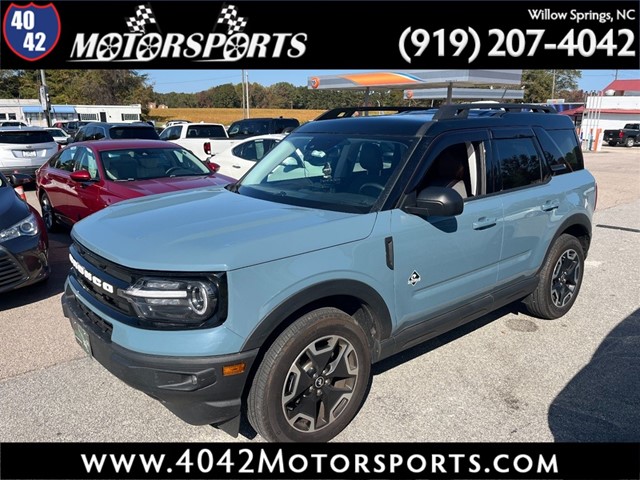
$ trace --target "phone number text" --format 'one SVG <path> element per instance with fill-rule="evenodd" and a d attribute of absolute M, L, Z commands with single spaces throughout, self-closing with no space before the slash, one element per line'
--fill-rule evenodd
<path fill-rule="evenodd" d="M 609 29 L 605 34 L 597 33 L 590 29 L 572 29 L 558 42 L 545 42 L 545 29 L 515 29 L 506 30 L 495 28 L 491 29 L 482 37 L 473 27 L 459 28 L 450 30 L 440 29 L 431 32 L 422 28 L 407 27 L 401 34 L 399 40 L 399 51 L 405 61 L 409 63 L 425 54 L 432 56 L 436 53 L 438 57 L 450 56 L 466 58 L 470 65 L 488 47 L 487 57 L 533 57 L 539 52 L 555 50 L 565 52 L 567 57 L 590 57 L 599 52 L 604 51 L 608 57 L 634 57 L 637 51 L 631 47 L 637 46 L 633 30 L 627 29 Z"/>

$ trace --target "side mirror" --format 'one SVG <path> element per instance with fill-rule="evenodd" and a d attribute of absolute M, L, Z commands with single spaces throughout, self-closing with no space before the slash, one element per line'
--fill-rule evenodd
<path fill-rule="evenodd" d="M 411 197 L 403 208 L 407 213 L 414 214 L 422 217 L 441 216 L 454 216 L 463 213 L 464 202 L 462 197 L 458 192 L 451 188 L 443 187 L 427 187 L 418 193 L 413 200 Z"/>
<path fill-rule="evenodd" d="M 87 170 L 78 170 L 80 171 L 71 172 L 70 177 L 73 181 L 80 182 L 88 182 L 92 180 L 91 175 Z"/>
<path fill-rule="evenodd" d="M 205 161 L 205 165 L 214 173 L 216 173 L 220 170 L 221 166 L 218 164 L 214 162 L 213 162 L 210 158 Z"/>
<path fill-rule="evenodd" d="M 30 175 L 17 173 L 14 173 L 9 176 L 9 180 L 10 184 L 14 187 L 25 185 L 33 182 L 34 180 Z"/>

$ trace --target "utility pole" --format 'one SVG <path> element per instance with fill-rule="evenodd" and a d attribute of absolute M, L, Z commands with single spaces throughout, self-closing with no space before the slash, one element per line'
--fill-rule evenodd
<path fill-rule="evenodd" d="M 246 104 L 245 102 L 246 110 L 246 117 L 244 118 L 250 118 L 250 105 L 249 86 L 249 82 L 248 71 L 244 71 L 244 78 L 245 92 L 244 94 L 246 98 Z"/>
<path fill-rule="evenodd" d="M 555 97 L 556 76 L 556 72 L 555 68 L 552 72 L 552 86 L 551 99 L 554 99 Z"/>
<path fill-rule="evenodd" d="M 242 100 L 242 104 L 243 118 L 246 118 L 246 109 L 245 88 L 245 70 L 241 70 L 241 82 Z"/>
<path fill-rule="evenodd" d="M 51 127 L 51 118 L 50 111 L 51 107 L 50 98 L 46 81 L 44 68 L 40 70 L 41 77 L 40 98 L 41 103 L 45 116 L 47 127 Z"/>

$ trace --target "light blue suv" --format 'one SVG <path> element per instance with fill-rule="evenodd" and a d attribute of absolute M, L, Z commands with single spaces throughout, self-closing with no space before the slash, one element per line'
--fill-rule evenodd
<path fill-rule="evenodd" d="M 515 301 L 523 300 L 533 315 L 550 320 L 570 310 L 580 290 L 596 201 L 596 183 L 586 169 L 572 122 L 546 106 L 506 104 L 444 106 L 436 112 L 409 111 L 378 116 L 354 115 L 358 108 L 331 111 L 291 133 L 236 184 L 146 197 L 113 205 L 74 225 L 70 255 L 72 266 L 61 303 L 79 342 L 96 360 L 123 381 L 157 399 L 190 424 L 211 424 L 237 436 L 243 406 L 253 427 L 268 441 L 328 441 L 346 427 L 364 402 L 372 364 Z"/>

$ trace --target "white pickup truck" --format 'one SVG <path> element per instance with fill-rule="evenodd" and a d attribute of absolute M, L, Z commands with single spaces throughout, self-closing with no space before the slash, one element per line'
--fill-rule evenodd
<path fill-rule="evenodd" d="M 209 157 L 214 154 L 220 153 L 239 141 L 239 139 L 230 139 L 224 125 L 216 123 L 183 123 L 166 127 L 160 134 L 160 139 L 170 141 L 186 148 L 192 152 L 199 158 L 204 161 Z"/>

